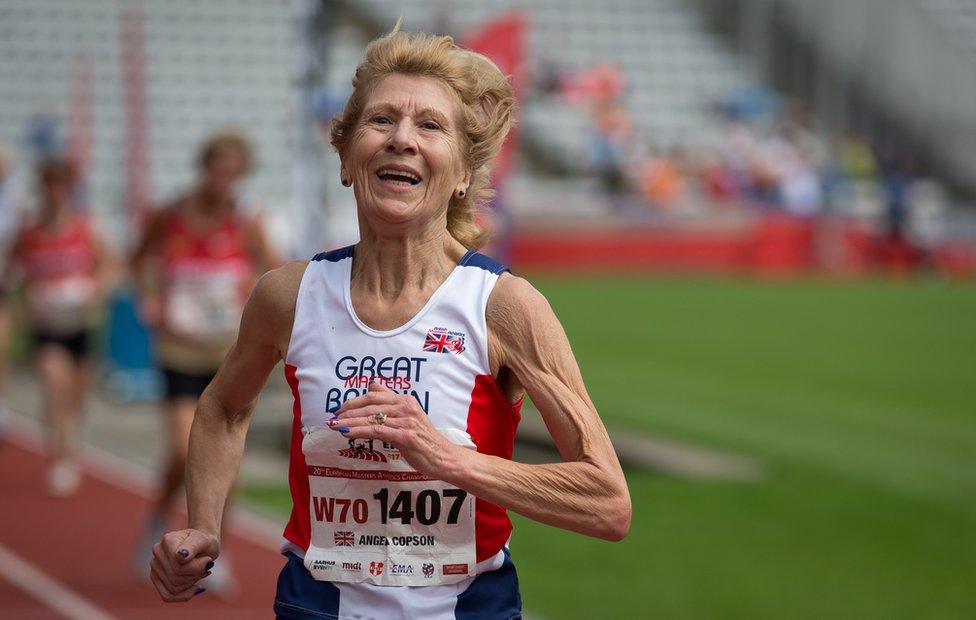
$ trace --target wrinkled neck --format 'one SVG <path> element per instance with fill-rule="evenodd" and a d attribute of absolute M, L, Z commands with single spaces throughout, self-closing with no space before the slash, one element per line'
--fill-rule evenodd
<path fill-rule="evenodd" d="M 396 301 L 406 293 L 421 291 L 433 291 L 443 283 L 467 250 L 449 234 L 443 221 L 435 220 L 427 226 L 400 234 L 379 234 L 365 222 L 361 222 L 361 239 L 356 247 L 352 275 L 352 289 L 390 301 Z"/>

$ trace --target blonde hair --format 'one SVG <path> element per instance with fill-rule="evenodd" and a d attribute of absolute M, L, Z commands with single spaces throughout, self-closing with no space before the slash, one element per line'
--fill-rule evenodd
<path fill-rule="evenodd" d="M 395 73 L 436 78 L 445 83 L 458 102 L 461 132 L 461 155 L 472 176 L 469 186 L 463 198 L 452 195 L 447 211 L 447 227 L 450 234 L 468 249 L 478 249 L 489 235 L 475 221 L 476 213 L 493 194 L 490 185 L 491 162 L 498 153 L 513 122 L 515 100 L 508 79 L 493 62 L 483 55 L 458 47 L 451 37 L 400 31 L 398 24 L 391 33 L 370 42 L 352 80 L 353 91 L 340 114 L 331 121 L 331 144 L 342 155 L 349 144 L 371 91 L 382 78 Z"/>
<path fill-rule="evenodd" d="M 253 163 L 253 149 L 248 139 L 240 132 L 230 129 L 225 129 L 214 133 L 208 136 L 200 147 L 197 158 L 197 164 L 202 169 L 206 169 L 212 161 L 219 153 L 230 150 L 239 153 L 242 159 L 242 174 L 247 174 L 251 170 Z"/>

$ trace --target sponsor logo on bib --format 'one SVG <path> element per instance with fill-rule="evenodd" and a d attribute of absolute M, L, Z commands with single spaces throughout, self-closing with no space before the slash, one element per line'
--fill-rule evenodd
<path fill-rule="evenodd" d="M 382 574 L 384 569 L 384 562 L 372 561 L 369 565 L 369 573 L 374 576 L 378 576 Z"/>
<path fill-rule="evenodd" d="M 391 565 L 390 570 L 391 574 L 400 575 L 412 575 L 414 571 L 413 565 L 407 564 L 401 564 L 394 562 Z"/>
<path fill-rule="evenodd" d="M 336 563 L 335 561 L 323 560 L 316 560 L 313 564 L 313 569 L 322 570 L 326 570 L 334 568 Z"/>
<path fill-rule="evenodd" d="M 342 570 L 351 571 L 362 571 L 362 562 L 342 562 Z"/>
<path fill-rule="evenodd" d="M 434 563 L 424 563 L 422 566 L 423 576 L 429 579 L 433 577 L 435 570 Z"/>
<path fill-rule="evenodd" d="M 444 575 L 451 575 L 468 574 L 468 564 L 464 563 L 462 564 L 443 564 L 442 571 Z"/>

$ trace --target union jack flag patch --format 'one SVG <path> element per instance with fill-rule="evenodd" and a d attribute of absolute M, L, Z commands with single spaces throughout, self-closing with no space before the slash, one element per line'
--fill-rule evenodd
<path fill-rule="evenodd" d="M 444 328 L 433 328 L 428 331 L 425 340 L 422 351 L 427 352 L 460 354 L 465 350 L 464 343 L 465 336 L 463 333 L 450 331 Z"/>
<path fill-rule="evenodd" d="M 353 532 L 349 531 L 334 531 L 334 542 L 335 546 L 353 546 L 355 545 Z"/>

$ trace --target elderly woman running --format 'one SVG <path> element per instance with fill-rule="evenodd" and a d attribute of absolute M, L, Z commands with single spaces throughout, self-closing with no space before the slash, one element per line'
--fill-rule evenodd
<path fill-rule="evenodd" d="M 245 308 L 238 340 L 200 400 L 191 434 L 187 481 L 189 529 L 167 533 L 155 547 L 150 576 L 165 601 L 187 601 L 202 590 L 197 584 L 219 553 L 222 510 L 241 457 L 250 415 L 267 376 L 281 359 L 295 400 L 289 481 L 294 505 L 283 539 L 284 564 L 274 606 L 278 618 L 368 617 L 391 618 L 513 618 L 522 614 L 515 570 L 507 547 L 512 528 L 507 509 L 547 524 L 603 539 L 621 540 L 630 529 L 631 505 L 625 479 L 602 422 L 588 396 L 564 331 L 542 294 L 499 264 L 476 251 L 485 235 L 473 222 L 474 207 L 488 195 L 489 168 L 512 122 L 514 102 L 508 81 L 486 57 L 456 47 L 450 38 L 396 31 L 371 43 L 355 75 L 353 93 L 332 128 L 332 142 L 341 159 L 341 182 L 355 193 L 362 239 L 356 245 L 283 266 L 260 279 Z M 562 456 L 562 463 L 531 465 L 510 461 L 525 393 L 535 402 Z"/>

